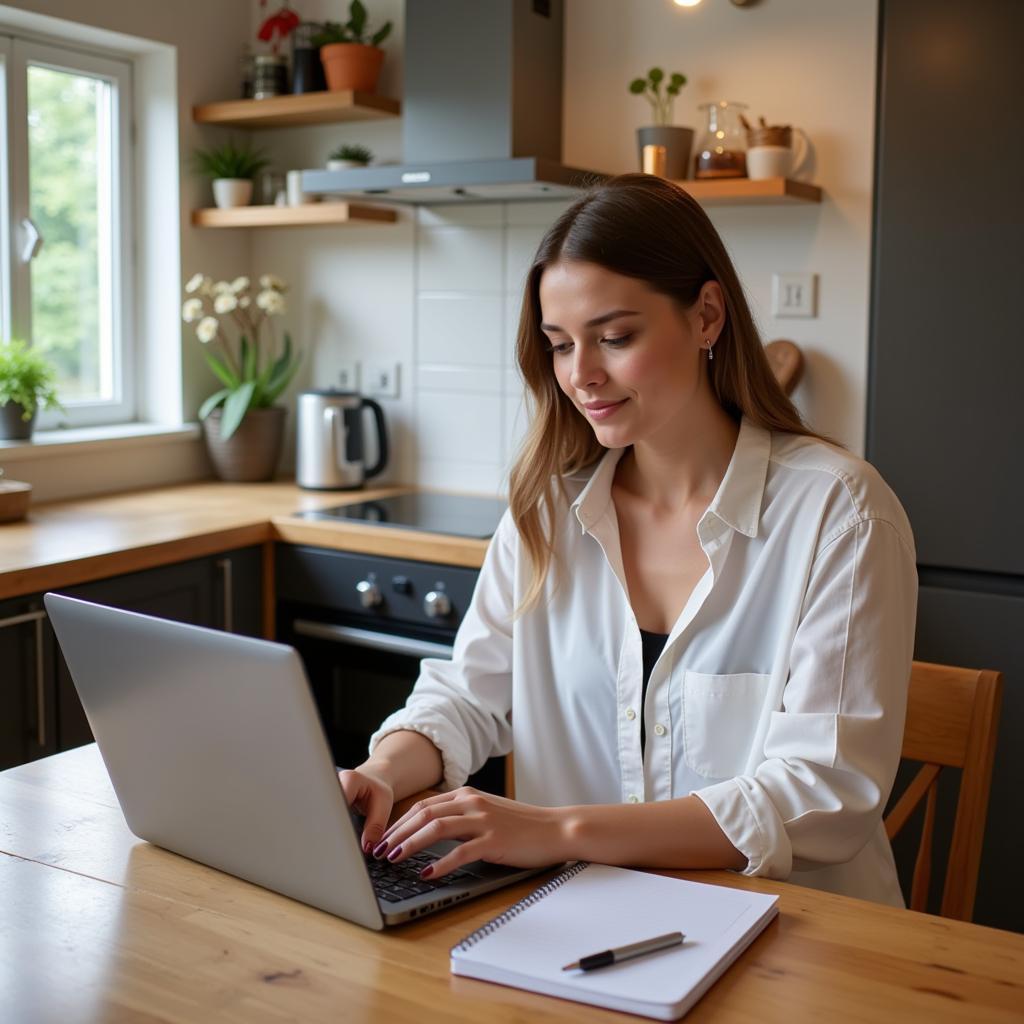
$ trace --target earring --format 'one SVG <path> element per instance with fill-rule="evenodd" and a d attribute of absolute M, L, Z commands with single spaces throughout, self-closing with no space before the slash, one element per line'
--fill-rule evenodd
<path fill-rule="evenodd" d="M 705 342 L 707 346 L 708 358 L 709 361 L 712 361 L 714 357 L 711 343 L 709 339 L 705 338 Z"/>

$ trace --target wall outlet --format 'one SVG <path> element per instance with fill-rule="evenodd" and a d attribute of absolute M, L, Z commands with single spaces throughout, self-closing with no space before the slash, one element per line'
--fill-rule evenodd
<path fill-rule="evenodd" d="M 366 393 L 372 396 L 395 398 L 399 397 L 399 363 L 378 363 L 369 365 L 367 376 L 366 387 Z"/>
<path fill-rule="evenodd" d="M 810 273 L 777 273 L 772 275 L 772 315 L 779 317 L 816 317 L 816 295 L 817 275 Z"/>
<path fill-rule="evenodd" d="M 341 364 L 338 370 L 337 381 L 337 389 L 344 391 L 359 391 L 360 385 L 360 365 L 358 361 L 352 361 Z"/>

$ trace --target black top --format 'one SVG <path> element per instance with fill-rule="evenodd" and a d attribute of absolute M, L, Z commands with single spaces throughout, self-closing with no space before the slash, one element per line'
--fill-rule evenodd
<path fill-rule="evenodd" d="M 643 669 L 643 683 L 640 713 L 641 723 L 641 751 L 643 756 L 645 740 L 644 716 L 643 711 L 649 679 L 655 663 L 662 652 L 668 639 L 668 634 L 653 633 L 641 629 Z"/>

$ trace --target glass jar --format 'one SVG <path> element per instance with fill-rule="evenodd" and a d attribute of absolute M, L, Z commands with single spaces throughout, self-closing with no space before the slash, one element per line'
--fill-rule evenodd
<path fill-rule="evenodd" d="M 724 101 L 700 104 L 699 109 L 706 110 L 707 124 L 697 143 L 694 178 L 701 179 L 747 177 L 746 158 L 747 140 L 741 117 L 747 108 L 746 104 Z"/>
<path fill-rule="evenodd" d="M 319 34 L 323 32 L 324 26 L 314 22 L 303 22 L 292 32 L 292 91 L 296 94 L 327 90 L 319 49 L 315 44 L 315 40 Z"/>
<path fill-rule="evenodd" d="M 288 93 L 288 83 L 287 62 L 285 56 L 273 55 L 257 55 L 254 59 L 253 99 L 263 99 Z"/>

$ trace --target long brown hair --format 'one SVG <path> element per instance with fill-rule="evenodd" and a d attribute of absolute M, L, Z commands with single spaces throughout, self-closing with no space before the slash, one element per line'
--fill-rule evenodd
<path fill-rule="evenodd" d="M 565 498 L 563 477 L 594 463 L 606 450 L 556 381 L 541 324 L 539 288 L 543 270 L 560 261 L 586 262 L 647 283 L 649 287 L 676 300 L 684 309 L 694 305 L 705 282 L 718 281 L 724 296 L 727 317 L 707 366 L 712 389 L 721 406 L 738 421 L 743 416 L 766 429 L 816 437 L 774 378 L 738 277 L 720 237 L 702 207 L 684 190 L 666 180 L 646 174 L 623 174 L 591 189 L 563 213 L 543 237 L 526 280 L 517 340 L 517 360 L 530 395 L 531 425 L 510 476 L 510 508 L 533 572 L 518 614 L 537 603 L 553 558 L 556 526 L 556 490 Z"/>

